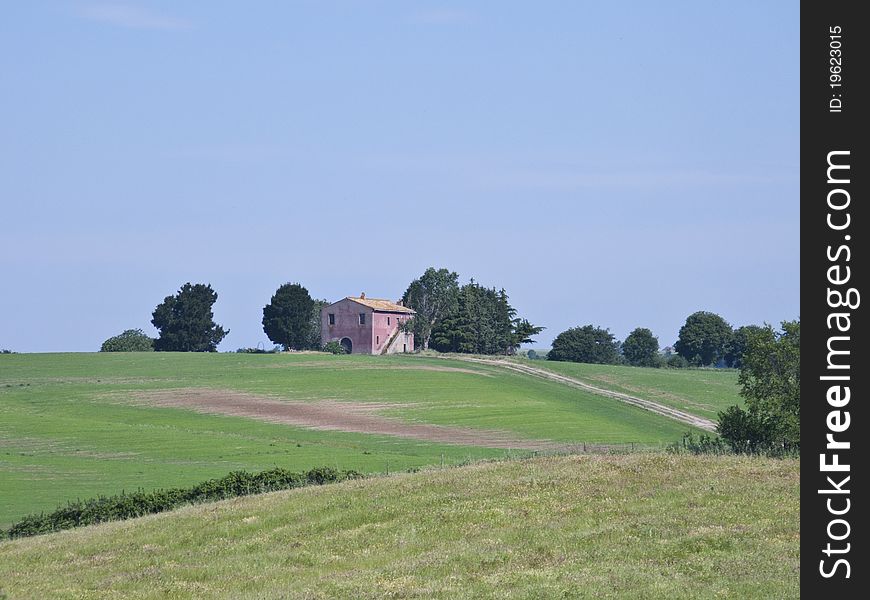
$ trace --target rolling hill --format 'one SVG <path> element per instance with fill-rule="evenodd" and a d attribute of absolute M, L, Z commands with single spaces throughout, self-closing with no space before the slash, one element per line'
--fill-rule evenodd
<path fill-rule="evenodd" d="M 0 528 L 24 514 L 53 509 L 67 500 L 129 490 L 188 485 L 238 469 L 255 471 L 278 466 L 295 470 L 326 466 L 376 473 L 547 451 L 576 451 L 588 444 L 659 448 L 680 438 L 688 425 L 583 390 L 485 364 L 418 356 L 335 356 L 317 353 L 272 355 L 136 353 L 132 354 L 53 354 L 0 356 L 0 488 L 4 490 L 0 514 Z M 680 373 L 679 393 L 711 404 L 730 402 L 735 388 L 725 379 L 709 389 L 704 371 Z M 616 367 L 608 377 L 636 389 L 637 369 Z M 645 384 L 650 394 L 674 394 L 672 383 L 649 380 Z"/>
<path fill-rule="evenodd" d="M 158 515 L 0 543 L 0 589 L 11 598 L 509 598 L 786 598 L 799 596 L 799 461 L 739 457 L 677 456 L 659 454 L 553 457 L 493 462 L 367 479 L 194 506 Z"/>

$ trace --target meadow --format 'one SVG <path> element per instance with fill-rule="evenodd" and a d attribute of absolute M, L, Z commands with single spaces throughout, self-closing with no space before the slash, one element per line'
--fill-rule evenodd
<path fill-rule="evenodd" d="M 651 413 L 564 385 L 486 365 L 417 356 L 335 356 L 317 353 L 268 355 L 224 354 L 119 353 L 111 354 L 0 355 L 0 528 L 27 513 L 51 510 L 68 500 L 130 490 L 189 485 L 239 469 L 254 471 L 277 467 L 300 470 L 323 466 L 377 473 L 533 453 L 535 445 L 630 444 L 660 448 L 680 438 L 687 426 Z M 415 426 L 497 433 L 505 437 L 503 443 L 445 443 L 423 438 L 313 428 L 155 403 L 154 396 L 180 394 L 190 390 L 244 394 L 284 402 L 374 407 L 369 418 L 386 418 Z M 734 395 L 725 384 L 710 393 L 704 385 L 696 386 L 708 403 L 710 394 Z M 687 372 L 684 394 L 692 394 L 690 376 L 701 371 Z M 623 366 L 623 376 L 628 382 L 634 370 Z M 243 405 L 250 397 L 237 397 Z"/>
<path fill-rule="evenodd" d="M 797 461 L 727 456 L 684 456 L 649 454 L 549 457 L 482 463 L 456 468 L 434 469 L 185 507 L 174 512 L 0 543 L 0 589 L 11 598 L 453 598 L 790 598 L 799 596 L 799 465 Z"/>
<path fill-rule="evenodd" d="M 614 391 L 630 394 L 661 403 L 700 416 L 716 420 L 718 413 L 733 405 L 743 406 L 744 402 L 739 394 L 738 371 L 734 369 L 695 368 L 687 369 L 651 368 L 536 360 L 525 362 L 536 367 L 544 368 L 560 374 L 576 378 L 586 383 Z"/>

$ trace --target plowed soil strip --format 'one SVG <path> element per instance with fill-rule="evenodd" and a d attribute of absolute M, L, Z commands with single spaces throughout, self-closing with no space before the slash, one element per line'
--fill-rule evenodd
<path fill-rule="evenodd" d="M 263 396 L 228 390 L 187 388 L 136 393 L 136 400 L 152 406 L 184 408 L 204 413 L 229 415 L 316 429 L 394 436 L 442 443 L 510 449 L 545 450 L 567 450 L 568 445 L 545 440 L 514 438 L 504 432 L 426 424 L 412 423 L 375 414 L 379 410 L 408 406 L 398 404 L 325 401 L 302 402 L 281 400 Z"/>

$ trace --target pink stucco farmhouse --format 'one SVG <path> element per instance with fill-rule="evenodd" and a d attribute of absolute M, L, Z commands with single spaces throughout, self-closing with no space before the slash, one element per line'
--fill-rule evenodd
<path fill-rule="evenodd" d="M 400 325 L 412 317 L 416 312 L 400 303 L 382 299 L 367 298 L 364 292 L 358 297 L 347 297 L 323 308 L 321 312 L 321 341 L 324 345 L 332 341 L 339 342 L 348 354 L 388 354 L 406 352 L 412 352 L 414 348 L 414 337 L 412 333 L 402 331 Z"/>

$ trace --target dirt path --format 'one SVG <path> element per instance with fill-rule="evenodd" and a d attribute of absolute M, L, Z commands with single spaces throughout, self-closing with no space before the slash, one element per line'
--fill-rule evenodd
<path fill-rule="evenodd" d="M 593 393 L 618 400 L 708 431 L 715 431 L 716 423 L 708 419 L 698 416 L 649 400 L 597 387 L 574 378 L 555 373 L 545 369 L 498 359 L 484 359 L 451 355 L 443 358 L 496 366 L 513 371 L 546 379 L 580 388 Z"/>
<path fill-rule="evenodd" d="M 516 438 L 505 432 L 408 422 L 376 414 L 379 410 L 400 408 L 408 404 L 320 401 L 304 402 L 284 400 L 253 394 L 221 389 L 185 388 L 136 393 L 136 401 L 152 406 L 186 408 L 200 412 L 243 417 L 316 429 L 394 436 L 443 443 L 509 449 L 544 450 L 571 450 L 571 446 L 550 441 Z"/>

